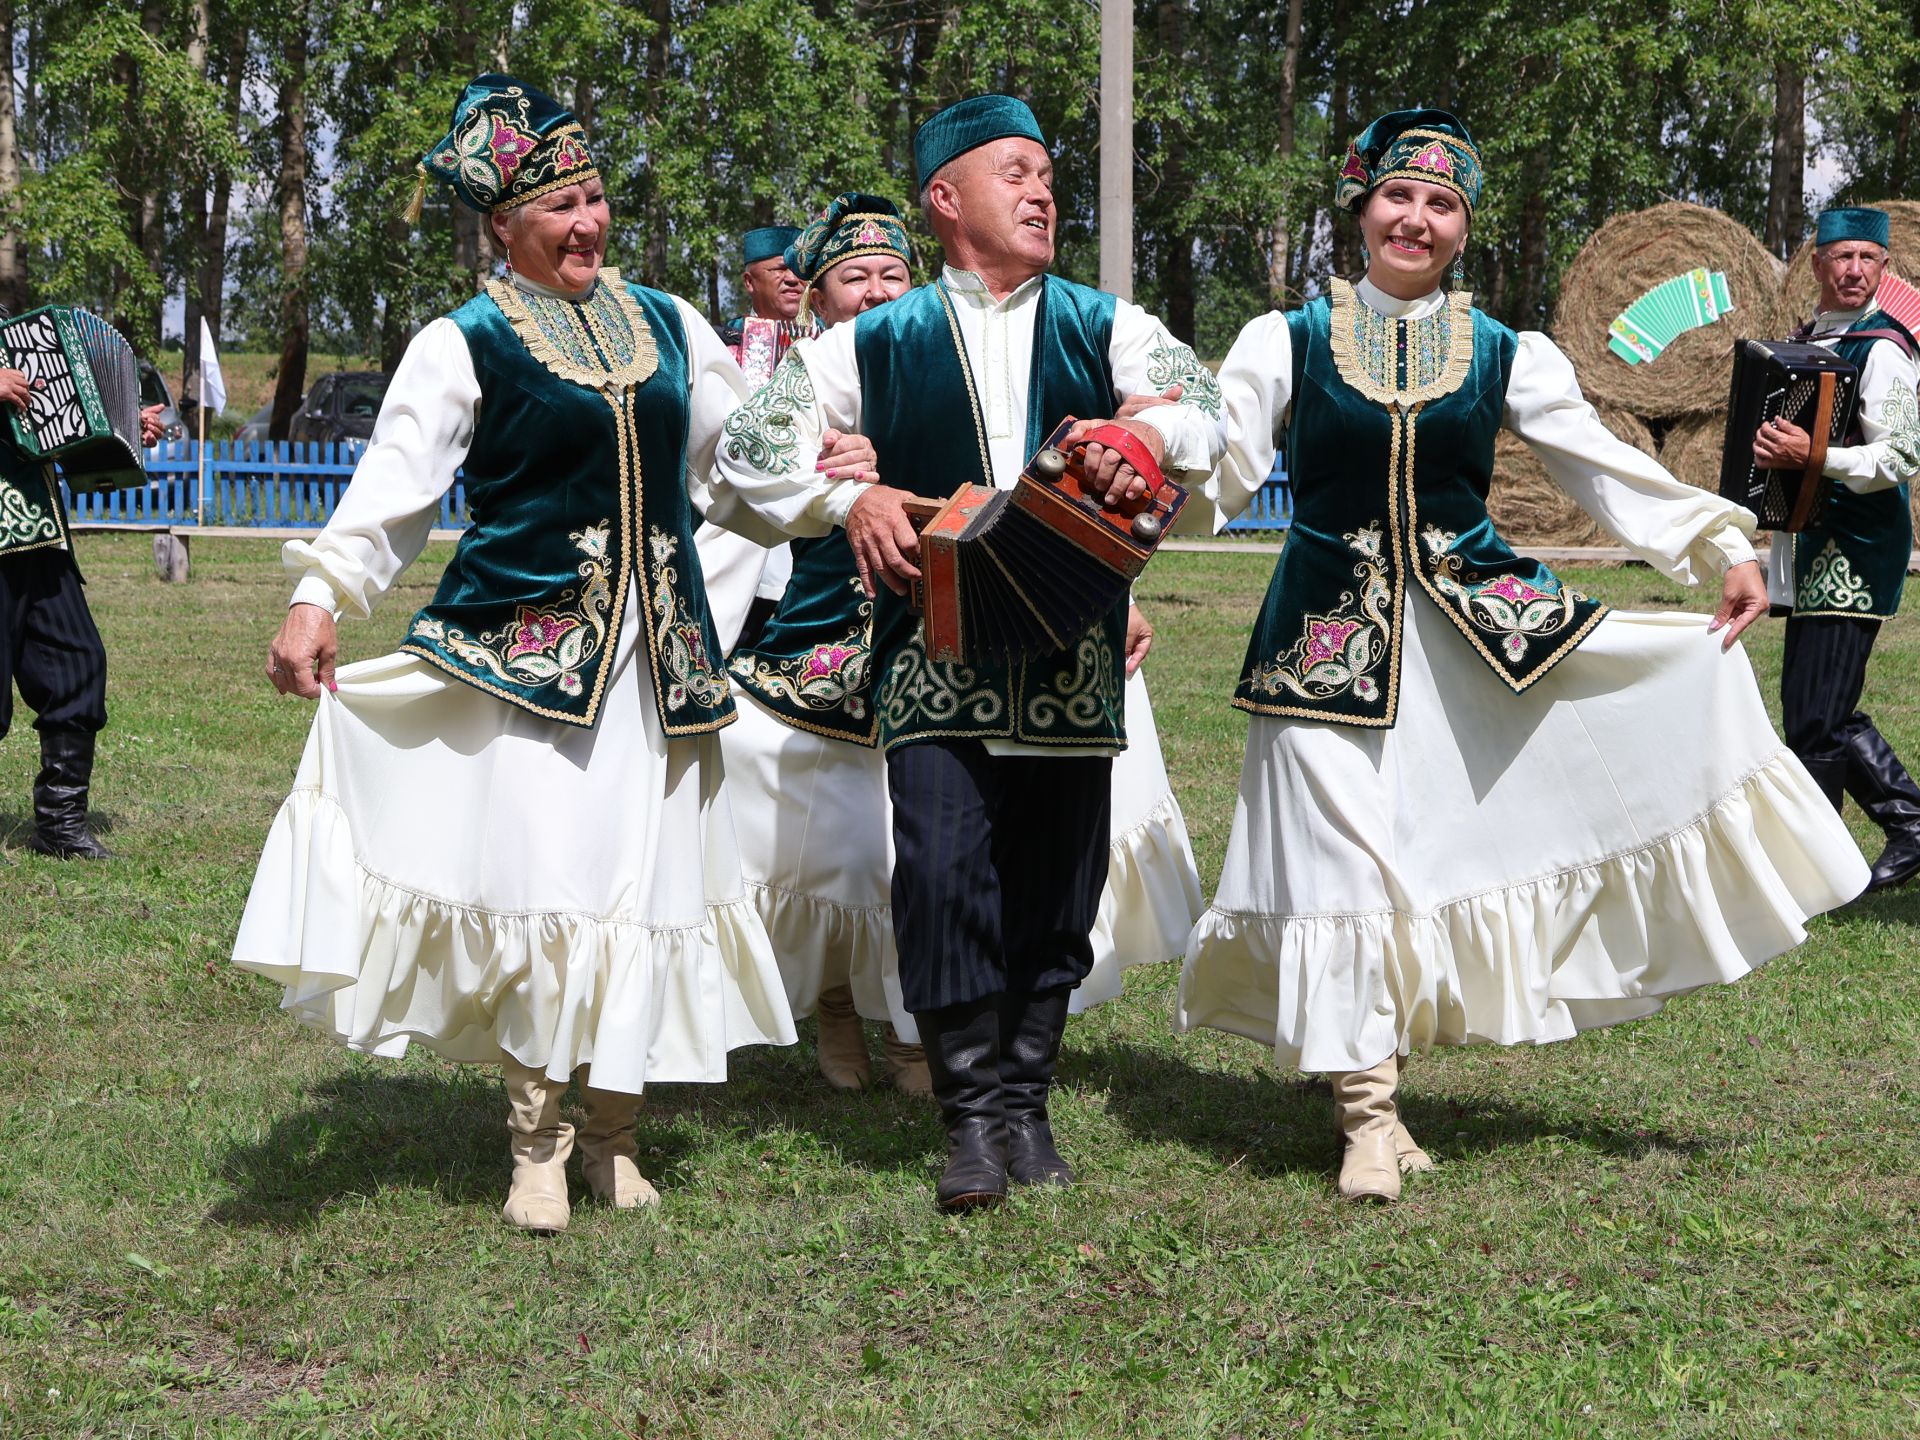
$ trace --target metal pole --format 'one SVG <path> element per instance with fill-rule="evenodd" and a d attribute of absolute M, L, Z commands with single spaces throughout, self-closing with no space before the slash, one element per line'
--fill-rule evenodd
<path fill-rule="evenodd" d="M 1133 93 L 1133 0 L 1101 0 L 1100 157 L 1099 210 L 1100 288 L 1125 300 L 1133 298 L 1133 182 L 1132 167 Z"/>

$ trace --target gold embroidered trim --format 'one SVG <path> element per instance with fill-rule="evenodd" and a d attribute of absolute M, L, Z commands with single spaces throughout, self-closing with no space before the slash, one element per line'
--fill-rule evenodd
<path fill-rule="evenodd" d="M 533 357 L 558 378 L 592 389 L 610 391 L 641 385 L 658 370 L 658 344 L 639 304 L 626 289 L 616 268 L 602 268 L 595 290 L 586 300 L 577 302 L 551 297 L 532 297 L 553 306 L 552 314 L 568 314 L 603 360 L 591 363 L 563 353 L 558 343 L 542 328 L 529 303 L 529 298 L 507 280 L 497 278 L 488 282 L 487 291 Z M 631 330 L 633 351 L 624 362 L 612 363 L 618 352 L 597 307 L 612 305 Z"/>
<path fill-rule="evenodd" d="M 968 355 L 955 311 L 943 279 L 936 287 L 949 323 L 950 333 L 959 361 L 967 393 L 983 470 L 983 483 L 990 487 L 995 485 L 989 446 L 983 420 L 983 411 L 977 396 Z"/>
<path fill-rule="evenodd" d="M 1448 293 L 1445 309 L 1450 330 L 1448 354 L 1436 378 L 1424 384 L 1405 389 L 1383 382 L 1367 368 L 1357 335 L 1364 305 L 1349 282 L 1336 277 L 1330 281 L 1331 305 L 1329 344 L 1338 373 L 1352 388 L 1376 403 L 1406 407 L 1454 393 L 1464 382 L 1470 369 L 1474 345 L 1471 292 L 1461 290 Z M 1435 315 L 1412 321 L 1396 317 L 1379 317 L 1397 331 L 1434 323 Z"/>

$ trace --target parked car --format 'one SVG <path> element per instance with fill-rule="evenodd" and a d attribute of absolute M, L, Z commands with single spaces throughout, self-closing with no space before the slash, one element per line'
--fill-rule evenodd
<path fill-rule="evenodd" d="M 379 371 L 332 372 L 316 381 L 290 423 L 289 438 L 294 441 L 334 442 L 369 438 L 391 377 Z"/>
<path fill-rule="evenodd" d="M 184 432 L 180 415 L 165 379 L 152 363 L 143 358 L 138 361 L 140 388 L 140 404 L 142 408 L 157 404 L 163 406 L 160 417 L 166 439 L 179 439 Z"/>
<path fill-rule="evenodd" d="M 235 439 L 239 441 L 264 441 L 268 439 L 273 403 L 270 401 L 251 416 L 239 429 L 236 433 Z"/>

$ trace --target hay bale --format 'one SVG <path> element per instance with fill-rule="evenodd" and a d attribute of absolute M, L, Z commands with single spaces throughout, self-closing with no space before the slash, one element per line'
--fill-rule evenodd
<path fill-rule="evenodd" d="M 1890 218 L 1890 270 L 1911 283 L 1920 284 L 1920 201 L 1877 201 L 1871 207 L 1886 210 Z M 1811 318 L 1818 298 L 1818 284 L 1811 271 L 1813 243 L 1810 237 L 1794 254 L 1788 264 L 1782 284 L 1781 314 L 1787 325 L 1783 334 Z"/>
<path fill-rule="evenodd" d="M 1487 507 L 1499 533 L 1511 544 L 1535 546 L 1585 546 L 1613 544 L 1613 539 L 1552 480 L 1529 446 L 1504 428 L 1496 440 L 1494 475 Z M 1647 426 L 1631 413 L 1605 406 L 1597 407 L 1600 419 L 1612 433 L 1650 456 L 1657 451 Z"/>
<path fill-rule="evenodd" d="M 1771 337 L 1778 333 L 1781 266 L 1740 223 L 1718 211 L 1684 202 L 1673 202 L 1613 217 L 1592 236 L 1566 271 L 1553 323 L 1553 336 L 1573 362 L 1586 397 L 1655 420 L 1702 413 L 1725 405 L 1734 341 L 1745 336 Z M 1699 266 L 1725 271 L 1735 311 L 1720 321 L 1682 335 L 1653 362 L 1629 365 L 1608 350 L 1608 325 L 1625 307 L 1658 283 Z"/>
<path fill-rule="evenodd" d="M 1662 465 L 1677 478 L 1695 487 L 1718 493 L 1726 423 L 1725 406 L 1719 411 L 1686 419 L 1675 424 L 1668 432 L 1658 455 Z"/>

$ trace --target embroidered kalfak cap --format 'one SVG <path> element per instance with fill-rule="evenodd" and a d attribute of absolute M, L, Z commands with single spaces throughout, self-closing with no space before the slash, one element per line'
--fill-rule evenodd
<path fill-rule="evenodd" d="M 1376 119 L 1350 147 L 1336 182 L 1336 205 L 1357 215 L 1374 189 L 1391 178 L 1409 178 L 1445 186 L 1461 196 L 1471 214 L 1481 191 L 1484 173 L 1481 157 L 1465 125 L 1449 112 L 1433 109 L 1395 111 Z"/>
<path fill-rule="evenodd" d="M 441 180 L 470 208 L 485 213 L 512 209 L 541 194 L 593 178 L 599 173 L 587 150 L 584 131 L 568 110 L 539 90 L 502 74 L 481 74 L 466 87 L 455 107 L 448 134 L 428 151 L 419 164 L 420 181 L 406 218 L 417 222 L 428 178 Z"/>
<path fill-rule="evenodd" d="M 781 257 L 800 233 L 798 227 L 786 226 L 768 226 L 749 230 L 742 238 L 743 264 L 750 265 L 772 258 Z"/>
<path fill-rule="evenodd" d="M 1876 244 L 1885 249 L 1890 246 L 1890 217 L 1886 211 L 1866 207 L 1827 209 L 1820 213 L 1817 222 L 1815 241 L 1816 247 L 1844 241 L 1862 241 Z"/>
<path fill-rule="evenodd" d="M 861 255 L 891 254 L 912 265 L 913 253 L 907 232 L 896 205 L 881 196 L 850 192 L 839 195 L 797 235 L 784 254 L 788 268 L 810 285 L 839 263 Z"/>
<path fill-rule="evenodd" d="M 964 153 L 997 139 L 1012 136 L 1027 138 L 1045 146 L 1046 141 L 1030 108 L 1023 102 L 1011 96 L 988 94 L 963 99 L 933 114 L 916 130 L 913 143 L 917 186 L 924 188 L 939 169 Z"/>

